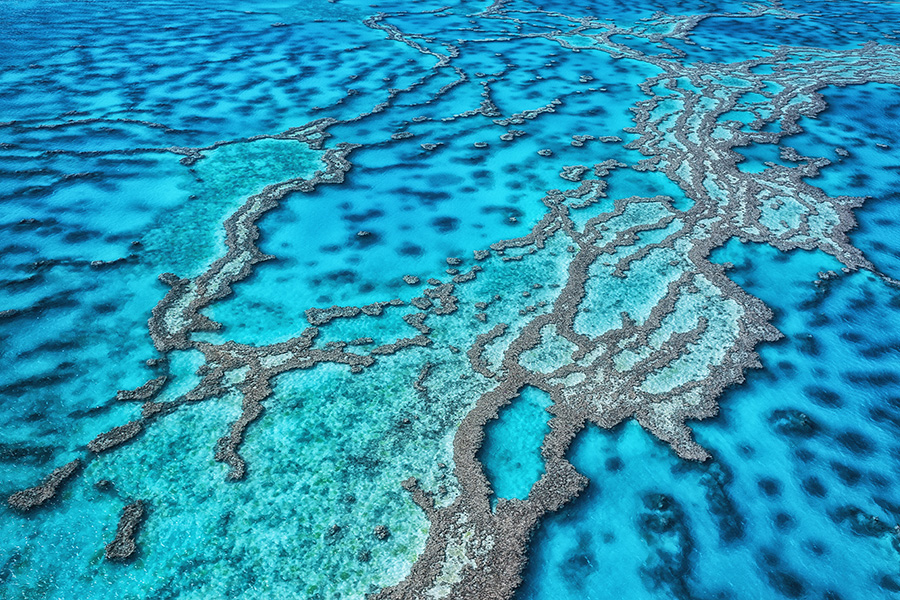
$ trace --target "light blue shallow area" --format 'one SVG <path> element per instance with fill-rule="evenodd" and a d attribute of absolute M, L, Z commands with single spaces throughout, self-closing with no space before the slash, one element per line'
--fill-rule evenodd
<path fill-rule="evenodd" d="M 548 393 L 533 386 L 525 386 L 509 404 L 500 409 L 498 418 L 489 422 L 485 428 L 485 440 L 479 453 L 479 459 L 482 463 L 496 498 L 517 499 L 527 498 L 532 487 L 540 478 L 544 471 L 544 463 L 540 451 L 545 435 L 551 431 L 548 424 L 550 414 L 546 409 L 553 404 Z"/>

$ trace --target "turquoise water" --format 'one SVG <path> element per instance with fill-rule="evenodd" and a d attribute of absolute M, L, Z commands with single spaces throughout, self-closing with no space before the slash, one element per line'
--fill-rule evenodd
<path fill-rule="evenodd" d="M 154 0 L 127 3 L 12 0 L 0 5 L 0 491 L 0 581 L 0 598 L 468 598 L 767 598 L 868 599 L 900 596 L 900 490 L 896 482 L 900 396 L 897 195 L 900 104 L 897 3 L 697 0 L 453 3 L 344 0 L 208 2 L 201 6 Z M 16 508 L 13 497 L 77 458 L 79 465 L 39 506 Z M 125 536 L 136 548 L 124 562 L 107 554 L 108 544 Z M 145 514 L 129 528 L 122 511 L 139 500 Z"/>
<path fill-rule="evenodd" d="M 498 417 L 485 428 L 485 439 L 479 458 L 491 483 L 495 496 L 499 498 L 515 499 L 526 499 L 532 487 L 540 478 L 544 471 L 544 463 L 539 451 L 542 440 L 550 430 L 547 422 L 550 416 L 546 409 L 553 404 L 550 396 L 542 390 L 530 386 L 524 388 L 510 404 L 500 410 Z"/>

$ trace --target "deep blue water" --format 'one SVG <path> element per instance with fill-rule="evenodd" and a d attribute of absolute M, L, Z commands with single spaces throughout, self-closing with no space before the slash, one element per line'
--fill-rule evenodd
<path fill-rule="evenodd" d="M 787 337 L 762 349 L 763 370 L 751 373 L 746 384 L 728 391 L 722 401 L 722 412 L 716 419 L 695 425 L 699 440 L 714 453 L 714 461 L 700 465 L 687 464 L 632 423 L 607 432 L 593 426 L 580 434 L 571 451 L 573 464 L 592 480 L 585 494 L 546 520 L 534 537 L 534 555 L 518 598 L 608 598 L 614 593 L 633 598 L 683 598 L 828 597 L 851 598 L 892 597 L 898 588 L 896 523 L 898 516 L 896 445 L 898 398 L 896 293 L 871 276 L 859 275 L 833 283 L 825 295 L 811 283 L 817 270 L 830 266 L 824 257 L 802 252 L 781 261 L 780 254 L 763 247 L 744 248 L 735 242 L 716 257 L 735 262 L 734 279 L 777 310 L 776 324 Z"/>

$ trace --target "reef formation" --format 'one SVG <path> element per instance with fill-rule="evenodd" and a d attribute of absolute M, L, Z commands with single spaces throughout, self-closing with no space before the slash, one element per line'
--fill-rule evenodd
<path fill-rule="evenodd" d="M 223 221 L 225 253 L 194 276 L 158 275 L 169 290 L 153 309 L 147 327 L 158 356 L 152 365 L 160 373 L 139 387 L 118 392 L 116 402 L 141 404 L 140 418 L 111 428 L 85 444 L 83 458 L 54 469 L 40 485 L 10 495 L 8 505 L 22 512 L 41 508 L 98 455 L 116 451 L 140 436 L 153 436 L 155 425 L 185 405 L 206 404 L 233 392 L 240 396 L 240 412 L 211 451 L 237 486 L 255 466 L 241 452 L 246 438 L 272 400 L 275 377 L 328 364 L 361 379 L 382 359 L 415 350 L 420 371 L 407 385 L 428 407 L 449 390 L 435 376 L 448 359 L 469 361 L 458 377 L 470 380 L 464 418 L 452 430 L 452 485 L 439 492 L 413 476 L 398 482 L 426 516 L 429 526 L 424 548 L 403 580 L 371 594 L 373 598 L 510 598 L 519 586 L 531 536 L 541 519 L 577 497 L 588 483 L 566 458 L 574 437 L 590 423 L 609 429 L 631 418 L 690 462 L 711 458 L 693 438 L 688 422 L 716 416 L 722 391 L 744 381 L 746 369 L 760 368 L 756 346 L 780 337 L 769 308 L 728 278 L 729 265 L 712 262 L 710 254 L 730 241 L 766 244 L 785 252 L 816 249 L 834 257 L 843 269 L 819 274 L 823 281 L 861 270 L 873 273 L 890 286 L 898 283 L 880 271 L 848 239 L 861 197 L 831 196 L 809 183 L 830 162 L 781 146 L 781 160 L 756 173 L 742 169 L 737 147 L 778 143 L 826 109 L 823 88 L 900 80 L 900 57 L 895 46 L 872 43 L 844 50 L 780 46 L 765 55 L 728 62 L 687 62 L 679 43 L 691 44 L 691 32 L 707 19 L 805 18 L 774 3 L 739 12 L 680 16 L 658 13 L 630 25 L 500 1 L 466 13 L 453 41 L 414 31 L 421 18 L 459 17 L 459 9 L 381 13 L 364 21 L 369 28 L 435 61 L 432 67 L 409 87 L 391 88 L 386 98 L 355 116 L 321 118 L 278 134 L 230 140 L 203 147 L 165 147 L 157 151 L 178 154 L 185 168 L 203 164 L 206 154 L 229 145 L 276 139 L 321 153 L 315 174 L 272 183 L 248 197 Z M 631 107 L 631 123 L 620 132 L 575 127 L 567 132 L 571 147 L 584 148 L 582 164 L 556 167 L 569 186 L 544 192 L 544 214 L 527 234 L 470 249 L 472 258 L 447 257 L 446 277 L 405 275 L 401 282 L 416 295 L 356 306 L 308 307 L 300 333 L 277 343 L 257 345 L 206 336 L 229 334 L 206 310 L 236 293 L 234 286 L 275 258 L 259 249 L 262 217 L 294 196 L 341 184 L 352 170 L 355 152 L 405 143 L 429 153 L 445 152 L 441 128 L 458 121 L 488 117 L 497 136 L 470 145 L 472 155 L 528 139 L 547 117 L 583 96 L 602 102 L 604 73 L 572 73 L 580 87 L 534 109 L 507 115 L 493 91 L 516 66 L 509 62 L 493 73 L 471 73 L 468 48 L 537 40 L 554 43 L 559 51 L 598 54 L 606 61 L 639 64 L 652 74 L 638 84 L 643 97 Z M 550 431 L 540 448 L 545 471 L 525 499 L 492 499 L 494 492 L 479 458 L 486 426 L 529 385 L 552 397 Z M 139 547 L 146 500 L 127 503 L 105 555 L 108 560 L 127 560 Z M 612 178 L 625 172 L 663 174 L 680 194 L 609 196 Z M 176 397 L 161 399 L 172 379 L 169 356 L 186 349 L 203 355 L 196 384 Z M 355 320 L 373 321 L 399 315 L 407 332 L 376 343 L 374 334 L 341 338 L 340 328 Z M 390 136 L 362 141 L 349 133 L 400 107 L 422 111 L 422 117 L 399 121 Z M 475 83 L 481 88 L 478 107 L 440 117 L 433 111 L 456 87 Z M 605 148 L 618 145 L 642 155 L 633 165 L 609 157 Z M 391 535 L 383 524 L 368 524 L 378 541 Z M 536 154 L 550 162 L 558 149 L 541 147 Z M 547 20 L 555 25 L 536 31 L 532 24 Z M 396 426 L 402 429 L 419 416 L 411 414 Z M 355 104 L 370 93 L 347 93 Z M 359 241 L 378 236 L 359 230 Z M 467 333 L 457 339 L 451 333 L 461 326 Z"/>

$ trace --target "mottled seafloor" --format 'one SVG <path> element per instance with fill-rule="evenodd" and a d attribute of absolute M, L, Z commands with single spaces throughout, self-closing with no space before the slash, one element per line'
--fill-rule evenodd
<path fill-rule="evenodd" d="M 230 2 L 6 0 L 0 6 L 0 490 L 0 599 L 232 598 L 385 599 L 900 599 L 900 203 L 900 3 L 851 1 L 551 0 Z"/>

